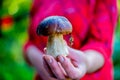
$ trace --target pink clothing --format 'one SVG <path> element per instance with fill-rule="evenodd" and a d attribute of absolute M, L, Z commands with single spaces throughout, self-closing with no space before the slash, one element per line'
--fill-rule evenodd
<path fill-rule="evenodd" d="M 117 11 L 116 0 L 34 0 L 30 15 L 31 23 L 30 22 L 29 33 L 29 40 L 26 44 L 24 48 L 24 52 L 26 52 L 26 48 L 30 46 L 30 45 L 34 45 L 40 49 L 42 51 L 44 50 L 42 49 L 46 46 L 47 38 L 48 37 L 38 36 L 36 33 L 36 28 L 39 23 L 46 17 L 53 15 L 57 15 L 64 16 L 69 19 L 69 20 L 72 24 L 73 28 L 73 32 L 72 33 L 74 40 L 73 48 L 84 51 L 84 50 L 91 49 L 99 51 L 104 57 L 105 61 L 105 63 L 103 67 L 99 70 L 95 72 L 90 74 L 86 74 L 81 80 L 113 80 L 113 67 L 111 58 L 112 52 L 112 43 L 113 35 L 116 23 L 117 17 Z M 65 38 L 68 44 L 68 41 L 70 36 L 68 35 L 63 37 Z M 36 80 L 39 80 L 40 76 L 37 76 Z M 25 53 L 24 55 L 26 55 Z"/>

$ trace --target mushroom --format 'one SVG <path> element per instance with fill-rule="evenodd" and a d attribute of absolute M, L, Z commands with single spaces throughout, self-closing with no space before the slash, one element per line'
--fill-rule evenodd
<path fill-rule="evenodd" d="M 46 54 L 47 54 L 52 56 L 56 58 L 59 54 L 60 55 L 67 56 L 68 54 L 68 50 L 66 41 L 63 39 L 63 35 L 68 34 L 72 32 L 72 26 L 70 22 L 69 23 L 68 19 L 62 16 L 51 16 L 46 18 L 38 25 L 37 29 L 36 33 L 37 31 L 37 35 L 49 36 L 48 37 L 47 47 Z"/>

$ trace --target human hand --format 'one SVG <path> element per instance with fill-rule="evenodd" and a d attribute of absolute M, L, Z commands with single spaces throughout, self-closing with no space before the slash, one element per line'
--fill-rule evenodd
<path fill-rule="evenodd" d="M 77 79 L 75 80 L 82 78 L 85 74 L 87 70 L 86 63 L 86 59 L 84 54 L 83 53 L 83 52 L 70 48 L 68 48 L 69 50 L 69 55 L 66 57 L 61 55 L 59 56 L 58 56 L 57 60 L 58 58 L 58 62 L 51 56 L 47 55 L 45 55 L 44 59 L 45 57 L 45 59 L 52 71 L 55 75 L 57 78 L 58 79 L 63 79 L 61 80 L 68 78 L 73 79 Z M 58 63 L 59 62 L 61 65 L 60 67 Z"/>
<path fill-rule="evenodd" d="M 45 66 L 47 67 L 46 69 L 47 69 L 48 72 L 51 74 L 52 74 L 51 77 L 52 75 L 55 75 L 54 77 L 60 80 L 64 80 L 65 79 L 66 74 L 60 64 L 59 64 L 59 62 L 57 62 L 57 60 L 51 56 L 49 55 L 44 55 L 45 62 L 47 63 Z M 50 71 L 52 71 L 52 73 Z M 49 69 L 48 68 L 49 68 Z"/>
<path fill-rule="evenodd" d="M 48 69 L 47 65 L 46 67 L 46 63 L 43 59 L 43 55 L 44 56 L 42 52 L 38 49 L 37 48 L 37 47 L 33 45 L 31 46 L 27 49 L 27 56 L 30 62 L 35 68 L 39 75 L 42 80 L 56 80 L 58 79 L 54 77 L 54 74 L 49 70 L 51 69 Z"/>

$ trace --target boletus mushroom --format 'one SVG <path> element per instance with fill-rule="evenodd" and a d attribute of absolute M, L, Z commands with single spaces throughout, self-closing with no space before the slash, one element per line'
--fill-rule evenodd
<path fill-rule="evenodd" d="M 38 26 L 36 31 L 38 35 L 48 36 L 47 48 L 46 53 L 47 54 L 52 56 L 56 58 L 59 54 L 60 55 L 67 56 L 68 54 L 68 50 L 66 41 L 63 39 L 63 35 L 68 34 L 72 32 L 72 26 L 68 19 L 62 16 L 52 16 L 45 18 Z"/>

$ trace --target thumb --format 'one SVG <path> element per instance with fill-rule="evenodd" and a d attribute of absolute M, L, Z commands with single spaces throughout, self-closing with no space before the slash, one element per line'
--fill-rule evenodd
<path fill-rule="evenodd" d="M 69 53 L 67 57 L 73 60 L 79 59 L 82 55 L 83 56 L 84 53 L 82 51 L 78 50 L 68 47 L 68 49 Z"/>
<path fill-rule="evenodd" d="M 67 57 L 73 60 L 77 58 L 76 57 L 78 56 L 78 51 L 72 48 L 68 47 L 68 49 L 69 53 Z"/>
<path fill-rule="evenodd" d="M 45 46 L 44 51 L 45 54 L 47 50 L 47 49 Z"/>

